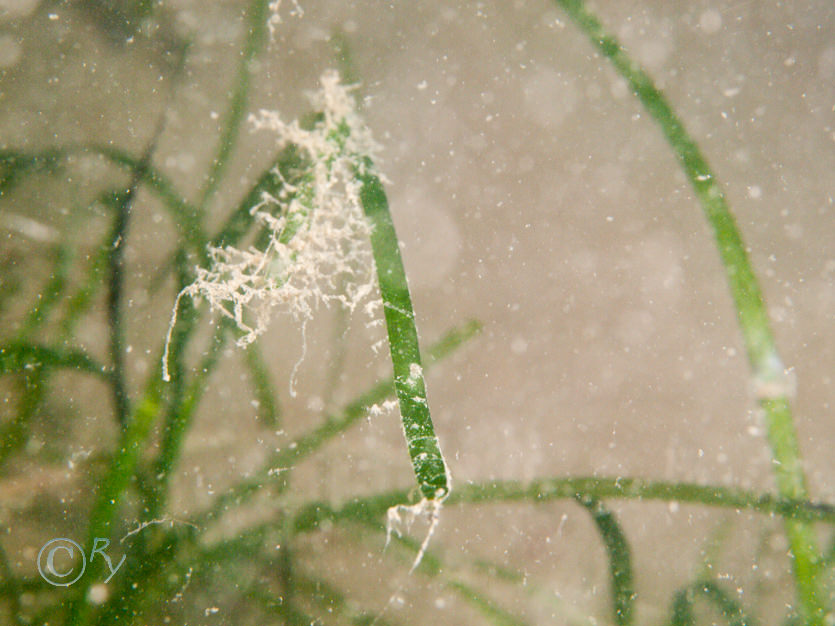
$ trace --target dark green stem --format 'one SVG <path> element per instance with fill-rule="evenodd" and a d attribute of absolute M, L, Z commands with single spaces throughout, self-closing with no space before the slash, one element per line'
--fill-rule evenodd
<path fill-rule="evenodd" d="M 635 595 L 633 581 L 630 550 L 628 542 L 614 514 L 599 500 L 593 496 L 579 495 L 575 499 L 588 510 L 597 527 L 607 551 L 610 570 L 611 590 L 614 620 L 618 626 L 627 626 L 633 623 L 633 609 Z"/>
<path fill-rule="evenodd" d="M 115 219 L 111 233 L 108 260 L 109 280 L 108 285 L 107 310 L 109 330 L 111 369 L 111 384 L 115 415 L 120 426 L 124 429 L 130 410 L 124 371 L 124 355 L 121 304 L 123 288 L 124 248 L 131 207 L 141 173 L 144 156 L 134 176 L 134 180 L 126 192 L 122 194 L 117 203 Z"/>

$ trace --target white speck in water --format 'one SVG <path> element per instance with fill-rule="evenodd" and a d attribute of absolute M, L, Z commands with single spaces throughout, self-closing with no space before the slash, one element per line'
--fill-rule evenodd
<path fill-rule="evenodd" d="M 825 49 L 818 57 L 818 76 L 824 80 L 830 80 L 835 79 L 835 44 Z"/>
<path fill-rule="evenodd" d="M 109 590 L 107 585 L 103 583 L 98 583 L 91 586 L 88 592 L 87 597 L 89 602 L 94 605 L 101 605 L 105 603 L 109 596 Z"/>
<path fill-rule="evenodd" d="M 23 48 L 16 38 L 8 34 L 4 34 L 0 36 L 0 68 L 10 68 L 17 64 L 22 56 Z"/>
<path fill-rule="evenodd" d="M 644 65 L 651 69 L 660 69 L 665 62 L 672 48 L 670 44 L 663 39 L 654 39 L 640 44 L 637 51 L 638 56 Z"/>
<path fill-rule="evenodd" d="M 761 188 L 757 185 L 753 185 L 748 187 L 748 194 L 747 194 L 750 199 L 757 199 L 761 198 L 762 194 Z"/>
<path fill-rule="evenodd" d="M 702 31 L 706 34 L 714 34 L 720 30 L 723 22 L 721 13 L 715 9 L 708 9 L 701 13 L 699 20 L 699 25 Z"/>
<path fill-rule="evenodd" d="M 34 12 L 41 0 L 0 0 L 0 14 L 3 20 L 7 20 L 18 19 L 29 15 Z"/>
<path fill-rule="evenodd" d="M 581 95 L 574 78 L 550 69 L 543 68 L 524 75 L 522 90 L 525 109 L 531 120 L 540 125 L 549 128 L 553 128 L 563 123 L 576 109 L 580 102 Z"/>
<path fill-rule="evenodd" d="M 416 88 L 421 91 L 426 89 L 428 86 L 428 84 L 426 80 L 422 80 L 421 82 L 416 85 Z"/>
<path fill-rule="evenodd" d="M 515 354 L 522 354 L 526 352 L 528 347 L 528 343 L 522 336 L 517 336 L 512 340 L 511 345 L 511 351 Z"/>
<path fill-rule="evenodd" d="M 804 229 L 803 225 L 796 223 L 792 223 L 790 224 L 786 224 L 784 227 L 786 234 L 789 238 L 795 240 L 799 240 L 803 238 L 804 233 Z"/>

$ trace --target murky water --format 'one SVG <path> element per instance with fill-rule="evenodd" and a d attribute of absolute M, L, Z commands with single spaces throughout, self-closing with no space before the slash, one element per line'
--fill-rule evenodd
<path fill-rule="evenodd" d="M 635 477 L 775 491 L 772 463 L 722 265 L 696 199 L 658 128 L 611 67 L 556 5 L 544 2 L 399 3 L 302 1 L 303 17 L 286 1 L 274 38 L 254 60 L 246 111 L 279 110 L 286 121 L 302 115 L 323 71 L 334 67 L 357 81 L 362 114 L 383 150 L 380 161 L 409 279 L 422 342 L 428 346 L 453 326 L 478 318 L 484 331 L 427 373 L 430 407 L 455 485 L 568 476 Z M 793 408 L 810 491 L 815 500 L 835 501 L 832 412 L 835 199 L 835 13 L 830 2 L 600 2 L 593 7 L 605 25 L 650 72 L 701 147 L 725 190 L 761 282 L 783 360 L 798 380 Z M 140 157 L 164 119 L 150 162 L 192 203 L 199 198 L 227 111 L 246 29 L 246 2 L 171 0 L 143 15 L 130 3 L 4 1 L 0 3 L 0 148 L 32 153 L 60 146 L 100 143 Z M 293 540 L 295 595 L 312 615 L 326 615 L 308 581 L 328 581 L 354 603 L 349 611 L 377 611 L 395 594 L 384 616 L 389 623 L 488 623 L 459 593 L 464 581 L 525 623 L 611 623 L 604 547 L 587 512 L 571 500 L 447 506 L 430 548 L 443 573 L 407 575 L 411 553 L 383 549 L 384 533 L 339 523 Z M 258 342 L 281 406 L 281 422 L 268 424 L 244 359 L 229 341 L 187 433 L 164 516 L 187 521 L 293 440 L 391 371 L 382 325 L 325 308 L 309 322 L 295 399 L 289 395 L 289 378 L 303 350 L 298 321 L 279 315 Z M 52 536 L 85 539 L 92 497 L 119 437 L 107 385 L 87 374 L 57 372 L 34 410 L 25 440 L 2 466 L 0 520 L 9 530 L 1 540 L 12 572 L 36 580 L 35 554 Z M 716 580 L 766 624 L 780 624 L 794 593 L 780 520 L 753 513 L 676 503 L 610 500 L 632 548 L 638 624 L 666 620 L 673 592 L 702 574 Z M 4 346 L 19 336 L 52 274 L 59 244 L 71 253 L 67 281 L 76 289 L 113 222 L 102 193 L 130 185 L 130 176 L 96 153 L 77 152 L 60 172 L 39 171 L 0 196 L 1 262 L 4 294 L 2 320 Z M 230 536 L 317 499 L 338 503 L 414 484 L 396 408 L 364 420 L 295 467 L 288 491 L 259 499 L 211 526 L 208 538 Z M 139 187 L 125 240 L 124 345 L 129 398 L 136 402 L 155 369 L 176 294 L 169 262 L 178 238 L 178 220 L 146 185 Z M 219 564 L 221 574 L 164 591 L 173 623 L 258 624 L 259 603 L 234 586 L 235 578 L 284 594 L 266 555 L 256 552 Z M 244 124 L 224 177 L 201 219 L 206 233 L 214 233 L 276 156 L 275 136 Z M 60 343 L 65 298 L 30 340 L 75 348 L 107 364 L 109 333 L 103 290 L 65 344 Z M 11 424 L 26 393 L 16 375 L 0 378 L 2 425 Z M 203 322 L 187 352 L 186 364 L 197 369 L 214 329 Z M 524 582 L 497 582 L 477 565 L 482 560 L 517 571 Z M 117 528 L 135 528 L 143 514 L 129 503 L 117 515 Z M 152 458 L 164 435 L 158 422 L 145 458 Z M 43 601 L 35 592 L 26 592 L 22 611 Z M 188 41 L 184 70 L 176 72 L 178 53 Z"/>

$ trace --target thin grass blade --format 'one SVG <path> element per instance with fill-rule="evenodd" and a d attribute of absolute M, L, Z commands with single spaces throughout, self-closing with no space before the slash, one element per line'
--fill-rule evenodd
<path fill-rule="evenodd" d="M 362 206 L 373 227 L 371 240 L 387 327 L 394 374 L 394 384 L 400 408 L 404 432 L 413 467 L 421 493 L 426 500 L 444 499 L 450 492 L 450 483 L 448 471 L 430 415 L 421 361 L 414 313 L 397 237 L 382 184 L 368 163 L 368 167 L 358 174 L 363 186 L 360 193 Z"/>
<path fill-rule="evenodd" d="M 633 622 L 633 612 L 635 593 L 634 589 L 630 550 L 628 542 L 614 514 L 597 498 L 579 494 L 576 498 L 579 503 L 589 511 L 597 527 L 606 548 L 610 570 L 613 615 L 615 623 L 619 626 L 630 626 Z"/>
<path fill-rule="evenodd" d="M 792 500 L 807 500 L 807 490 L 797 436 L 788 400 L 794 390 L 779 356 L 761 291 L 739 231 L 724 194 L 713 172 L 698 146 L 650 76 L 628 56 L 618 41 L 606 32 L 598 18 L 586 8 L 583 0 L 555 0 L 628 83 L 634 93 L 659 126 L 678 159 L 699 200 L 704 214 L 712 229 L 734 303 L 747 355 L 753 371 L 753 381 L 760 405 L 764 412 L 768 438 L 772 453 L 778 490 L 782 497 Z M 813 527 L 802 521 L 786 520 L 785 526 L 790 545 L 799 604 L 803 618 L 812 626 L 822 626 L 827 612 L 827 595 L 821 584 L 820 552 Z"/>

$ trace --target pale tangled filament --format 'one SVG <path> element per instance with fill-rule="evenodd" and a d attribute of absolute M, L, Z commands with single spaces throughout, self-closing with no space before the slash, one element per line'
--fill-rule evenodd
<path fill-rule="evenodd" d="M 322 119 L 311 129 L 304 129 L 296 121 L 285 124 L 275 112 L 263 111 L 249 119 L 256 129 L 267 129 L 276 133 L 278 148 L 295 145 L 306 164 L 306 170 L 292 184 L 285 180 L 278 198 L 265 192 L 250 212 L 269 235 L 264 249 L 252 247 L 242 250 L 231 246 L 209 248 L 210 267 L 197 269 L 196 279 L 178 294 L 168 332 L 163 360 L 163 379 L 169 381 L 168 348 L 176 319 L 179 300 L 184 296 L 205 298 L 212 309 L 233 320 L 242 333 L 237 344 L 245 347 L 266 330 L 274 311 L 289 312 L 304 325 L 319 305 L 337 303 L 352 310 L 373 292 L 374 264 L 369 242 L 370 228 L 360 204 L 358 174 L 378 148 L 358 116 L 349 88 L 341 84 L 337 72 L 329 71 L 321 77 L 322 89 L 310 97 L 313 105 L 322 112 Z"/>

